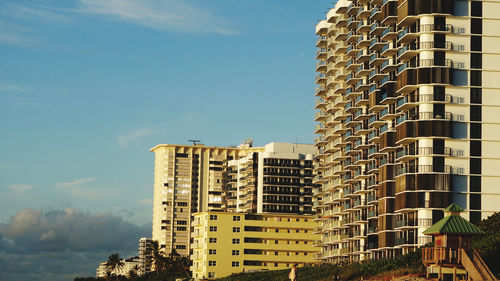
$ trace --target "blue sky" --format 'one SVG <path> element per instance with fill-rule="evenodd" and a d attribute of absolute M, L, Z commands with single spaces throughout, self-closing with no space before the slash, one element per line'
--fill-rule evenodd
<path fill-rule="evenodd" d="M 24 215 L 30 217 L 44 238 L 51 237 L 50 217 L 63 218 L 78 213 L 91 223 L 98 216 L 105 216 L 142 234 L 150 232 L 153 167 L 153 155 L 148 149 L 159 143 L 186 144 L 188 139 L 200 139 L 207 145 L 237 145 L 246 137 L 253 137 L 257 146 L 273 141 L 311 143 L 313 139 L 315 42 L 314 27 L 334 2 L 323 0 L 214 0 L 210 1 L 178 0 L 75 0 L 67 1 L 45 0 L 1 0 L 0 5 L 0 182 L 0 237 L 11 245 L 23 233 L 11 231 Z M 59 250 L 93 254 L 88 263 L 98 256 L 95 251 L 67 247 Z M 14 272 L 9 280 L 25 280 Z M 82 269 L 81 273 L 94 274 L 95 266 L 89 272 Z M 47 280 L 59 280 L 49 273 Z"/>

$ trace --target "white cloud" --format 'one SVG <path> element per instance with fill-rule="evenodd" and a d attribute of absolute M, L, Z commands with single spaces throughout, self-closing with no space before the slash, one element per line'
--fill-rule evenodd
<path fill-rule="evenodd" d="M 96 180 L 95 178 L 85 178 L 81 179 L 75 179 L 74 181 L 70 182 L 62 182 L 56 183 L 56 186 L 59 187 L 72 187 L 81 185 Z"/>
<path fill-rule="evenodd" d="M 10 189 L 17 191 L 23 192 L 29 189 L 31 189 L 35 187 L 34 185 L 24 184 L 15 184 L 13 185 L 8 185 L 7 187 Z"/>
<path fill-rule="evenodd" d="M 18 4 L 8 3 L 2 13 L 7 14 L 11 17 L 22 19 L 26 19 L 31 20 L 36 18 L 41 20 L 48 21 L 58 21 L 67 22 L 69 21 L 69 17 L 61 13 L 55 12 L 48 7 L 41 6 L 37 5 L 33 5 L 31 6 Z"/>
<path fill-rule="evenodd" d="M 143 137 L 157 133 L 156 132 L 156 131 L 149 129 L 139 129 L 118 137 L 117 140 L 117 144 L 122 148 L 127 148 L 130 144 L 131 143 L 138 140 Z"/>
<path fill-rule="evenodd" d="M 29 37 L 29 29 L 12 23 L 7 23 L 0 21 L 0 43 L 3 43 L 23 46 L 30 45 L 34 42 L 33 38 Z"/>
<path fill-rule="evenodd" d="M 202 32 L 224 34 L 236 34 L 235 30 L 229 27 L 226 21 L 209 13 L 209 12 L 180 0 L 143 0 L 139 1 L 133 0 L 79 0 L 79 6 L 77 11 L 82 13 L 103 15 L 119 21 L 127 22 L 160 30 L 172 30 L 190 33 L 195 33 Z"/>
<path fill-rule="evenodd" d="M 22 87 L 14 85 L 0 85 L 0 92 L 25 92 L 29 91 L 29 89 Z"/>
<path fill-rule="evenodd" d="M 151 198 L 144 198 L 146 199 L 142 199 L 136 202 L 139 204 L 146 205 L 153 205 L 153 199 Z"/>

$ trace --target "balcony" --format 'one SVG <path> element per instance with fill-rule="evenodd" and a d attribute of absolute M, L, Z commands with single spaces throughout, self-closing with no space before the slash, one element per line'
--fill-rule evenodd
<path fill-rule="evenodd" d="M 357 26 L 361 21 L 353 17 L 350 17 L 347 21 L 347 26 L 346 24 L 347 29 L 351 30 L 355 30 Z"/>
<path fill-rule="evenodd" d="M 325 36 L 319 36 L 317 40 L 316 47 L 326 47 L 326 45 L 327 37 Z"/>
<path fill-rule="evenodd" d="M 371 82 L 375 82 L 380 81 L 388 75 L 387 73 L 382 73 L 378 71 L 375 69 L 374 69 L 370 72 L 369 77 L 369 78 Z M 374 85 L 375 87 L 377 86 L 375 85 Z"/>
<path fill-rule="evenodd" d="M 389 26 L 385 28 L 381 34 L 381 40 L 386 41 L 388 42 L 393 40 L 397 38 L 398 34 L 398 33 L 394 27 L 390 26 Z"/>
<path fill-rule="evenodd" d="M 361 7 L 357 14 L 357 17 L 363 19 L 368 19 L 371 15 L 371 10 L 365 9 L 362 5 Z M 366 1 L 368 0 L 363 0 Z"/>
<path fill-rule="evenodd" d="M 370 16 L 370 20 L 375 21 L 380 21 L 382 18 L 382 12 L 379 7 L 374 7 L 371 11 Z M 373 3 L 376 2 L 380 2 L 383 0 L 372 0 L 372 5 L 377 5 L 377 6 L 381 4 L 382 3 Z"/>
<path fill-rule="evenodd" d="M 326 92 L 326 88 L 323 86 L 321 86 L 317 88 L 315 92 L 315 96 L 324 96 L 324 95 Z"/>
<path fill-rule="evenodd" d="M 350 44 L 355 44 L 361 36 L 361 34 L 357 34 L 353 31 L 351 31 L 347 34 L 347 38 L 346 42 Z"/>
<path fill-rule="evenodd" d="M 346 49 L 347 51 L 348 46 L 345 42 L 339 41 L 341 42 L 336 41 L 338 42 L 335 47 L 334 49 L 334 53 L 337 55 L 341 53 L 345 53 Z"/>
<path fill-rule="evenodd" d="M 357 33 L 360 34 L 368 34 L 370 30 L 370 26 L 367 21 L 361 20 L 361 22 L 357 25 L 356 30 Z M 366 37 L 362 36 L 365 38 L 368 38 Z"/>
<path fill-rule="evenodd" d="M 320 72 L 326 70 L 326 62 L 324 61 L 319 61 L 316 65 L 316 72 Z"/>
<path fill-rule="evenodd" d="M 372 24 L 370 28 L 370 36 L 378 36 L 382 34 L 382 32 L 387 28 L 384 26 L 380 25 L 380 24 L 375 22 L 375 23 Z M 378 9 L 376 8 L 375 7 L 372 11 L 378 12 Z"/>
<path fill-rule="evenodd" d="M 353 57 L 362 50 L 358 49 L 356 49 L 356 47 L 352 45 L 350 45 L 346 50 L 346 55 L 350 57 Z"/>
<path fill-rule="evenodd" d="M 373 53 L 375 51 L 381 50 L 384 45 L 388 43 L 377 38 L 373 38 L 370 42 L 370 49 Z"/>
<path fill-rule="evenodd" d="M 417 166 L 404 166 L 397 169 L 396 174 L 397 177 L 406 174 L 431 173 L 451 174 L 453 169 L 451 166 L 447 165 L 441 167 L 436 165 L 419 165 Z"/>
<path fill-rule="evenodd" d="M 370 61 L 370 66 L 373 67 L 381 65 L 383 62 L 387 60 L 387 58 L 380 56 L 377 54 L 375 53 L 371 55 L 370 58 L 369 63 Z"/>

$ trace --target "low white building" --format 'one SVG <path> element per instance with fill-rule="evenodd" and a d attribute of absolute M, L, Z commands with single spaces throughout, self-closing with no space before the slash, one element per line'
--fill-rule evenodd
<path fill-rule="evenodd" d="M 123 260 L 122 258 L 122 262 L 124 263 L 123 267 L 113 270 L 109 273 L 116 275 L 130 276 L 129 275 L 130 271 L 134 271 L 138 276 L 139 274 L 139 270 L 140 264 L 139 257 L 134 257 Z M 107 265 L 106 267 L 106 262 L 101 262 L 98 268 L 97 267 L 96 277 L 98 278 L 102 278 L 106 277 L 108 270 Z"/>

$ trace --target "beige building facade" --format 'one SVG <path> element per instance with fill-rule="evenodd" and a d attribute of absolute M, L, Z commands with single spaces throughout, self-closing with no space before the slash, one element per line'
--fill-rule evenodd
<path fill-rule="evenodd" d="M 442 217 L 442 210 L 453 202 L 465 209 L 464 216 L 472 221 L 479 221 L 500 210 L 500 168 L 500 99 L 498 95 L 500 88 L 500 52 L 496 46 L 500 41 L 500 1 L 418 0 L 339 0 L 316 27 L 317 45 L 316 135 L 315 143 L 320 150 L 316 172 L 320 174 L 315 182 L 322 186 L 315 190 L 316 210 L 320 213 L 317 220 L 322 222 L 322 260 L 328 262 L 353 261 L 396 257 L 430 241 L 422 232 Z"/>

